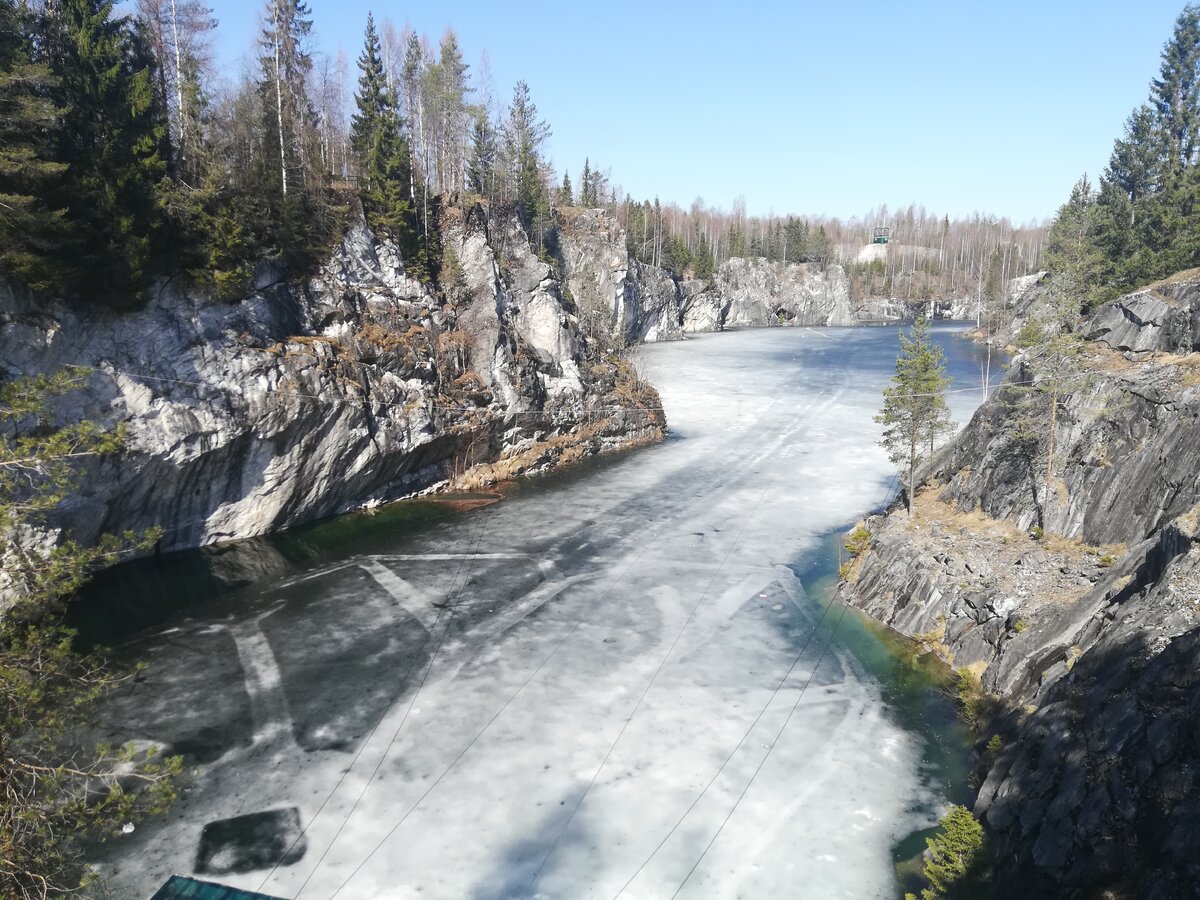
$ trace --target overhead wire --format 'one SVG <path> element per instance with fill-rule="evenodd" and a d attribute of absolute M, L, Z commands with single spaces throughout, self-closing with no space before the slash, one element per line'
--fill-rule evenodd
<path fill-rule="evenodd" d="M 786 718 L 776 733 L 774 738 L 735 802 L 723 819 L 720 825 L 680 884 L 671 895 L 671 900 L 678 896 L 696 871 L 740 805 L 785 731 L 824 659 L 825 655 L 833 644 L 849 605 L 843 601 L 841 611 L 821 654 L 807 680 L 801 689 Z"/>
<path fill-rule="evenodd" d="M 294 895 L 299 898 L 338 840 L 369 790 L 396 742 L 422 691 L 445 643 L 455 611 L 460 604 L 474 567 L 475 559 L 482 536 L 484 523 L 490 514 L 484 512 L 478 517 L 467 555 L 461 559 L 455 578 L 462 574 L 463 566 L 467 565 L 467 574 L 458 585 L 457 595 L 453 593 L 454 582 L 446 605 L 440 608 L 429 637 L 437 628 L 438 623 L 445 615 L 445 622 L 438 642 L 401 718 L 371 773 L 368 777 L 350 809 L 336 830 L 333 837 Z M 379 721 L 384 720 L 395 703 L 394 699 Z"/>
<path fill-rule="evenodd" d="M 832 604 L 827 604 L 802 646 L 760 710 L 737 743 L 725 758 L 718 769 L 649 855 L 626 881 L 612 898 L 614 900 L 624 893 L 676 832 L 711 788 L 758 725 L 779 694 L 808 649 L 824 621 Z"/>
<path fill-rule="evenodd" d="M 588 783 L 580 795 L 560 830 L 526 886 L 526 891 L 531 891 L 544 869 L 546 864 L 556 851 L 562 839 L 611 757 L 673 653 L 676 647 L 735 549 L 746 529 L 755 516 L 778 476 L 781 467 L 777 467 L 753 506 L 705 587 L 655 670 Z M 761 416 L 759 421 L 780 400 L 778 396 Z"/>

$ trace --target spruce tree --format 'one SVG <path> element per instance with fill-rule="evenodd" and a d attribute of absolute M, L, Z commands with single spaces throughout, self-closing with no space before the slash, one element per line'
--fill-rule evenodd
<path fill-rule="evenodd" d="M 364 46 L 358 62 L 361 72 L 355 99 L 357 111 L 351 122 L 351 148 L 357 160 L 364 211 L 371 226 L 397 241 L 411 273 L 422 277 L 429 268 L 417 245 L 414 211 L 411 200 L 412 176 L 409 147 L 403 133 L 397 94 L 388 84 L 382 61 L 380 43 L 373 19 L 369 14 L 364 40 Z"/>
<path fill-rule="evenodd" d="M 563 181 L 559 193 L 559 204 L 565 206 L 570 206 L 574 205 L 571 179 L 568 172 L 564 170 Z"/>
<path fill-rule="evenodd" d="M 923 449 L 927 445 L 932 449 L 938 437 L 953 429 L 944 392 L 953 379 L 946 374 L 943 353 L 931 340 L 929 321 L 922 317 L 913 324 L 911 336 L 900 331 L 899 338 L 901 351 L 897 358 L 893 377 L 889 386 L 884 389 L 884 405 L 874 420 L 885 427 L 880 443 L 888 453 L 890 461 L 906 472 L 906 507 L 911 517 L 915 488 L 915 471 Z"/>
<path fill-rule="evenodd" d="M 472 130 L 470 155 L 468 163 L 467 180 L 469 189 L 486 196 L 490 196 L 494 189 L 498 150 L 496 136 L 485 110 L 480 110 L 476 113 Z"/>
<path fill-rule="evenodd" d="M 582 206 L 590 208 L 595 205 L 593 185 L 589 159 L 585 158 L 585 162 L 581 178 L 580 193 L 580 202 Z"/>
<path fill-rule="evenodd" d="M 515 87 L 505 132 L 506 149 L 511 171 L 511 177 L 516 187 L 516 206 L 519 219 L 535 241 L 539 244 L 545 228 L 548 211 L 548 202 L 542 185 L 540 168 L 541 148 L 550 132 L 549 126 L 538 118 L 538 111 L 530 96 L 528 85 L 523 81 L 518 81 Z"/>
<path fill-rule="evenodd" d="M 363 49 L 358 60 L 360 73 L 355 100 L 357 111 L 351 118 L 350 139 L 351 148 L 362 164 L 368 158 L 379 135 L 387 101 L 388 87 L 383 65 L 380 42 L 372 14 L 368 13 Z M 368 185 L 377 173 L 365 167 L 359 172 Z"/>
<path fill-rule="evenodd" d="M 61 112 L 50 101 L 56 83 L 48 66 L 34 62 L 32 50 L 33 16 L 25 6 L 18 6 L 15 0 L 0 0 L 0 276 L 11 278 L 36 291 L 47 291 L 57 286 L 60 269 L 53 257 L 62 236 L 63 209 L 51 205 L 50 197 L 66 166 L 54 159 L 56 133 Z"/>
<path fill-rule="evenodd" d="M 156 256 L 164 251 L 161 239 L 163 218 L 155 195 L 166 173 L 167 114 L 156 96 L 152 56 L 142 36 L 126 17 L 112 17 L 112 0 L 57 0 L 48 19 L 48 60 L 58 80 L 54 99 L 63 112 L 63 126 L 59 131 L 58 160 L 67 165 L 57 201 L 68 209 L 65 257 L 73 261 L 75 293 L 83 297 L 94 297 L 117 307 L 137 304 L 155 272 Z"/>

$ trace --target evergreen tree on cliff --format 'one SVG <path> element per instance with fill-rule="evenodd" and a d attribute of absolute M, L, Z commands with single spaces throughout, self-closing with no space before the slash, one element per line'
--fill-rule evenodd
<path fill-rule="evenodd" d="M 33 60 L 34 17 L 25 5 L 18 6 L 15 0 L 0 0 L 0 274 L 37 291 L 48 291 L 57 285 L 58 268 L 50 260 L 62 235 L 63 209 L 54 207 L 49 199 L 66 166 L 55 160 L 55 144 L 61 115 L 50 99 L 57 84 L 48 66 Z"/>
<path fill-rule="evenodd" d="M 313 63 L 306 44 L 313 25 L 307 4 L 299 0 L 269 0 L 263 17 L 265 24 L 259 41 L 261 73 L 258 89 L 263 119 L 263 151 L 258 174 L 269 208 L 269 239 L 289 265 L 302 270 L 312 265 L 314 257 L 323 250 L 323 242 L 333 230 L 324 196 L 315 113 L 308 92 L 308 79 Z"/>
<path fill-rule="evenodd" d="M 874 420 L 885 427 L 880 443 L 888 453 L 890 461 L 906 473 L 905 501 L 908 512 L 912 515 L 915 486 L 915 472 L 923 448 L 927 445 L 932 449 L 938 438 L 953 428 L 944 394 L 952 380 L 945 372 L 944 357 L 940 348 L 931 342 L 929 322 L 922 317 L 913 324 L 911 337 L 900 332 L 899 338 L 901 351 L 896 361 L 894 374 L 890 385 L 884 389 L 884 405 Z"/>
<path fill-rule="evenodd" d="M 1085 308 L 1152 280 L 1200 264 L 1200 6 L 1189 5 L 1179 14 L 1172 37 L 1163 47 L 1159 76 L 1152 81 L 1148 102 L 1134 111 L 1126 122 L 1123 136 L 1116 143 L 1096 194 L 1088 245 L 1095 257 L 1078 296 Z M 1070 215 L 1077 198 L 1071 197 L 1058 216 Z M 1071 276 L 1078 282 L 1078 271 Z"/>
<path fill-rule="evenodd" d="M 467 172 L 467 183 L 470 190 L 490 198 L 495 188 L 496 167 L 498 152 L 496 134 L 485 110 L 479 110 L 476 115 L 472 129 L 470 153 Z"/>
<path fill-rule="evenodd" d="M 515 87 L 505 130 L 505 140 L 511 179 L 515 187 L 515 199 L 518 216 L 523 226 L 531 232 L 530 237 L 540 244 L 548 215 L 548 203 L 541 179 L 541 149 L 550 132 L 549 126 L 538 117 L 538 110 L 531 98 L 528 86 L 524 81 L 518 81 Z"/>
<path fill-rule="evenodd" d="M 358 164 L 361 194 L 365 213 L 371 226 L 393 238 L 400 245 L 406 265 L 417 275 L 424 275 L 425 267 L 417 248 L 415 220 L 411 199 L 412 175 L 409 148 L 403 133 L 396 92 L 389 86 L 383 66 L 380 43 L 373 18 L 369 14 L 362 53 L 357 61 L 361 72 L 355 99 L 357 112 L 351 119 L 350 144 Z"/>
<path fill-rule="evenodd" d="M 159 749 L 140 749 L 136 744 L 83 748 L 76 729 L 87 722 L 98 701 L 122 677 L 97 656 L 80 656 L 65 620 L 66 602 L 96 567 L 115 564 L 126 550 L 151 546 L 158 534 L 105 536 L 92 548 L 66 539 L 52 546 L 28 539 L 31 530 L 53 525 L 53 512 L 79 484 L 81 462 L 120 450 L 121 437 L 86 421 L 57 426 L 56 399 L 84 383 L 89 373 L 70 368 L 53 375 L 6 381 L 0 388 L 0 555 L 3 564 L 5 607 L 0 620 L 0 898 L 40 898 L 76 896 L 89 879 L 82 858 L 86 845 L 118 834 L 122 826 L 140 813 L 160 811 L 174 798 L 173 776 L 180 771 L 181 758 L 162 758 Z"/>
<path fill-rule="evenodd" d="M 136 305 L 155 272 L 156 259 L 164 250 L 164 221 L 155 196 L 166 174 L 167 115 L 156 93 L 152 56 L 140 31 L 126 17 L 113 17 L 111 0 L 56 0 L 46 8 L 46 58 L 57 80 L 54 101 L 63 113 L 56 158 L 66 166 L 56 203 L 66 208 L 68 235 L 60 257 L 70 261 L 74 292 L 82 298 L 96 298 L 116 306 Z"/>

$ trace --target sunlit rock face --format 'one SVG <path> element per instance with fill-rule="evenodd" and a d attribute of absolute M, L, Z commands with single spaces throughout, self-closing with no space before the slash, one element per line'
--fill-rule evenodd
<path fill-rule="evenodd" d="M 680 277 L 663 268 L 638 261 L 628 250 L 627 232 L 614 215 L 603 209 L 564 208 L 555 211 L 556 240 L 566 283 L 580 317 L 610 331 L 618 340 L 633 343 L 676 339 L 687 333 L 718 331 L 726 327 L 794 325 L 850 325 L 858 321 L 849 299 L 849 283 L 844 270 L 836 264 L 823 269 L 811 264 L 770 262 L 765 259 L 732 258 L 721 264 L 709 281 Z"/>
<path fill-rule="evenodd" d="M 490 222 L 479 207 L 450 211 L 445 243 L 459 258 L 464 277 L 449 296 L 436 295 L 407 274 L 398 249 L 357 221 L 318 273 L 305 284 L 288 283 L 264 265 L 253 291 L 235 302 L 223 302 L 179 279 L 162 284 L 142 311 L 119 315 L 93 307 L 39 304 L 5 288 L 0 296 L 0 365 L 7 376 L 29 375 L 78 364 L 93 369 L 85 387 L 64 399 L 63 412 L 126 428 L 127 450 L 94 465 L 63 511 L 61 524 L 84 542 L 103 531 L 162 527 L 165 550 L 257 535 L 429 487 L 477 463 L 522 456 L 512 467 L 523 472 L 551 466 L 573 445 L 591 453 L 655 439 L 664 426 L 648 387 L 644 404 L 619 388 L 628 375 L 563 302 L 558 284 L 514 221 Z M 506 269 L 497 264 L 496 243 L 502 244 Z"/>
<path fill-rule="evenodd" d="M 774 263 L 762 258 L 753 259 L 733 258 L 719 266 L 714 277 L 714 291 L 722 300 L 723 326 L 762 326 L 782 324 L 805 325 L 852 325 L 857 321 L 850 302 L 848 278 L 840 265 L 831 265 L 825 269 L 806 263 Z"/>
<path fill-rule="evenodd" d="M 562 208 L 555 211 L 556 238 L 566 283 L 581 318 L 610 333 L 621 343 L 631 343 L 677 339 L 682 336 L 679 288 L 670 273 L 661 268 L 637 261 L 628 251 L 626 230 L 615 216 L 603 209 Z"/>

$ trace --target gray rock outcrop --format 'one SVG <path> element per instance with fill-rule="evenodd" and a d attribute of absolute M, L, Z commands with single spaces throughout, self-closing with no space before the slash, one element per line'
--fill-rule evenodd
<path fill-rule="evenodd" d="M 1115 350 L 1137 355 L 1159 353 L 1185 355 L 1200 351 L 1200 274 L 1193 272 L 1184 278 L 1174 279 L 1127 296 L 1100 309 L 1089 322 L 1086 331 L 1089 338 Z"/>
<path fill-rule="evenodd" d="M 761 326 L 785 324 L 804 325 L 853 325 L 857 321 L 850 304 L 848 280 L 842 266 L 834 264 L 823 270 L 808 263 L 774 263 L 764 259 L 732 258 L 721 264 L 714 275 L 714 291 L 721 300 L 722 326 Z"/>
<path fill-rule="evenodd" d="M 688 333 L 719 331 L 726 327 L 794 325 L 852 325 L 857 321 L 849 300 L 849 283 L 844 270 L 836 264 L 824 269 L 810 264 L 770 262 L 764 258 L 731 258 L 718 267 L 710 282 L 693 279 L 679 279 L 663 268 L 639 262 L 627 251 L 626 231 L 614 215 L 602 209 L 563 208 L 554 210 L 558 246 L 565 282 L 583 320 L 610 331 L 617 340 L 627 343 L 677 339 Z"/>
<path fill-rule="evenodd" d="M 291 525 L 419 491 L 484 463 L 495 464 L 498 477 L 547 468 L 561 459 L 655 440 L 665 428 L 656 398 L 619 361 L 605 355 L 561 298 L 558 285 L 514 222 L 491 222 L 478 206 L 457 216 L 443 236 L 465 273 L 457 297 L 437 297 L 406 275 L 396 246 L 378 239 L 360 221 L 349 230 L 327 264 L 306 284 L 294 285 L 265 276 L 251 295 L 233 304 L 215 300 L 205 291 L 167 282 L 138 313 L 118 314 L 97 308 L 38 305 L 5 287 L 0 293 L 0 366 L 6 378 L 48 372 L 72 363 L 93 370 L 86 387 L 65 398 L 63 412 L 126 428 L 126 452 L 95 464 L 62 511 L 60 526 L 85 543 L 100 533 L 162 526 L 164 550 L 265 534 Z M 505 233 L 508 270 L 501 272 L 487 234 Z"/>
<path fill-rule="evenodd" d="M 1174 898 L 1194 895 L 1200 872 L 1193 848 L 1200 845 L 1200 370 L 1196 362 L 1196 285 L 1185 281 L 1122 298 L 1094 315 L 1087 331 L 1095 340 L 1088 364 L 1092 376 L 1062 400 L 1056 431 L 1057 461 L 1049 509 L 1042 509 L 1046 441 L 1018 423 L 1025 397 L 999 392 L 926 470 L 926 487 L 916 497 L 917 515 L 910 521 L 900 509 L 869 521 L 873 547 L 854 565 L 841 596 L 979 677 L 1011 710 L 992 723 L 1004 749 L 986 766 L 975 808 L 991 834 L 1001 882 L 1019 885 L 1013 896 Z M 1010 384 L 1036 376 L 1019 358 L 1009 376 Z M 1054 537 L 1037 540 L 1036 525 Z"/>

